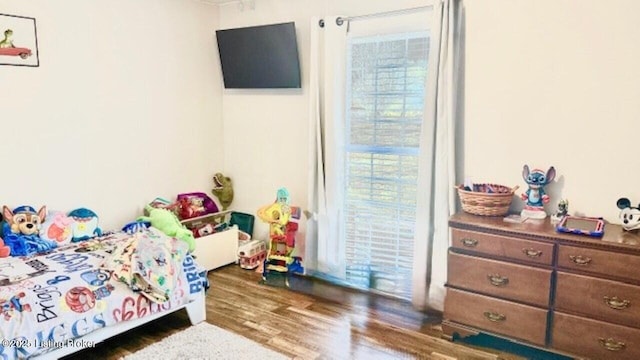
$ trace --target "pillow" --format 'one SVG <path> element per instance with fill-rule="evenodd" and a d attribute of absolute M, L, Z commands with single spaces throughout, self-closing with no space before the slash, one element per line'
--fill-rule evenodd
<path fill-rule="evenodd" d="M 56 242 L 59 246 L 70 243 L 73 235 L 73 218 L 69 217 L 64 213 L 59 211 L 49 211 L 45 219 L 45 221 L 41 226 L 40 233 L 39 231 L 40 238 L 47 240 Z"/>
<path fill-rule="evenodd" d="M 98 226 L 98 217 L 92 210 L 85 208 L 78 208 L 68 213 L 69 218 L 70 216 L 74 221 L 72 225 L 72 242 L 77 242 L 87 240 L 96 236 L 102 235 L 102 231 Z"/>

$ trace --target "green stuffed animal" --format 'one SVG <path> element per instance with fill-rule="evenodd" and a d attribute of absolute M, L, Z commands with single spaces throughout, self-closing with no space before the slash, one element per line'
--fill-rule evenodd
<path fill-rule="evenodd" d="M 174 237 L 180 240 L 184 241 L 188 244 L 190 253 L 195 250 L 195 239 L 192 232 L 185 227 L 179 220 L 174 213 L 166 209 L 160 208 L 154 208 L 148 205 L 144 208 L 149 215 L 139 217 L 137 221 L 147 221 L 151 223 L 151 225 L 161 231 L 168 236 Z"/>
<path fill-rule="evenodd" d="M 232 181 L 230 178 L 225 176 L 221 173 L 216 173 L 213 178 L 214 186 L 212 190 L 213 195 L 217 197 L 220 202 L 222 206 L 222 210 L 227 210 L 232 202 L 234 197 L 234 193 Z"/>

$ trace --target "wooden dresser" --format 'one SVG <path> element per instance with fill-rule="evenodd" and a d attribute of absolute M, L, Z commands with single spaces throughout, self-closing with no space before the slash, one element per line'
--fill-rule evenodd
<path fill-rule="evenodd" d="M 506 338 L 521 343 L 561 353 L 592 359 L 640 359 L 640 234 L 632 232 L 626 232 L 616 225 L 606 224 L 603 239 L 556 232 L 549 219 L 516 224 L 504 222 L 502 217 L 485 217 L 459 213 L 449 219 L 452 236 L 448 259 L 447 293 L 444 308 L 443 332 L 450 338 L 456 333 L 463 337 L 481 332 Z"/>

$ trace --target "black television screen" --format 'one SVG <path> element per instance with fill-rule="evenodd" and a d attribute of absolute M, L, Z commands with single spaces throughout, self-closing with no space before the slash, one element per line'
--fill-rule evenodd
<path fill-rule="evenodd" d="M 294 22 L 285 23 L 221 30 L 217 30 L 216 34 L 225 88 L 301 88 L 300 70 Z"/>

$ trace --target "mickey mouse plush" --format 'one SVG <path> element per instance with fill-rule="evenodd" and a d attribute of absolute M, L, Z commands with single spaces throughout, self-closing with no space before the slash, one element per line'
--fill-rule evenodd
<path fill-rule="evenodd" d="M 625 198 L 621 198 L 617 200 L 617 207 L 621 209 L 619 217 L 622 222 L 622 226 L 624 230 L 630 231 L 640 229 L 640 207 L 631 207 L 631 203 L 629 199 Z"/>

